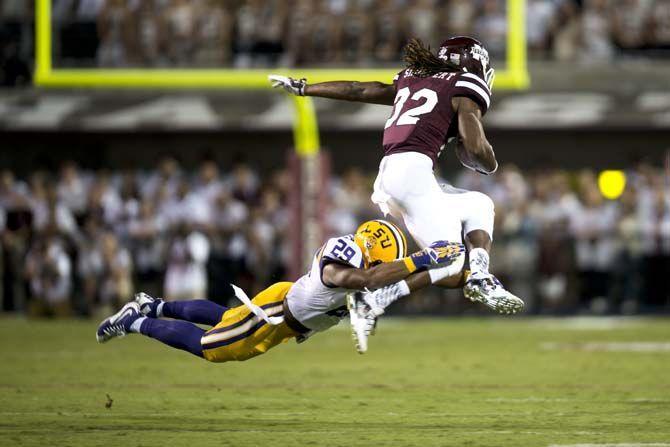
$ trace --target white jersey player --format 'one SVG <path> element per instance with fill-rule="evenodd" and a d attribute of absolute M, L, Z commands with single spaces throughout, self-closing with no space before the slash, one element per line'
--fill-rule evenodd
<path fill-rule="evenodd" d="M 314 333 L 326 330 L 339 322 L 347 313 L 347 295 L 352 291 L 381 288 L 398 282 L 420 270 L 432 269 L 434 278 L 443 279 L 454 262 L 461 262 L 465 252 L 464 244 L 436 241 L 417 253 L 407 256 L 407 244 L 401 230 L 391 223 L 381 220 L 374 220 L 363 223 L 355 234 L 329 239 L 315 254 L 309 272 L 294 283 L 284 282 L 276 283 L 260 293 L 251 301 L 240 288 L 232 286 L 235 294 L 245 305 L 229 309 L 207 300 L 165 302 L 141 293 L 116 314 L 103 321 L 97 331 L 97 340 L 102 343 L 130 332 L 140 333 L 213 362 L 239 361 L 249 359 L 264 353 L 269 349 L 292 338 L 302 341 Z M 210 325 L 211 329 L 205 330 L 191 323 Z M 364 352 L 366 346 L 359 346 L 359 351 Z M 165 321 L 162 316 L 177 320 Z"/>

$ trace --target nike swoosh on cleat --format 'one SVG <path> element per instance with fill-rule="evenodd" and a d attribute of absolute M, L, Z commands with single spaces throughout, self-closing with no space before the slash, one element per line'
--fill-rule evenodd
<path fill-rule="evenodd" d="M 115 320 L 113 321 L 113 325 L 114 324 L 125 317 L 131 314 L 136 310 L 134 307 L 130 306 L 126 308 L 125 308 L 120 315 L 116 316 Z"/>

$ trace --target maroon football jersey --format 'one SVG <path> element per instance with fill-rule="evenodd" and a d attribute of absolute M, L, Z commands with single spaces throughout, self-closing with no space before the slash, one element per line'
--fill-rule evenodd
<path fill-rule="evenodd" d="M 396 90 L 395 104 L 390 118 L 386 121 L 383 139 L 383 145 L 386 156 L 395 153 L 414 151 L 422 153 L 430 157 L 435 163 L 447 139 L 458 135 L 458 128 L 451 102 L 452 97 L 464 96 L 472 99 L 481 107 L 482 115 L 486 113 L 490 104 L 491 92 L 486 83 L 476 75 L 464 72 L 450 73 L 439 73 L 429 77 L 417 77 L 408 69 L 401 72 L 393 79 Z"/>

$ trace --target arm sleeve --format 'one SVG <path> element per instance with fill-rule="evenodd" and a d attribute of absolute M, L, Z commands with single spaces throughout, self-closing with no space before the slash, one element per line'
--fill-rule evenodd
<path fill-rule="evenodd" d="M 490 105 L 491 99 L 491 92 L 487 84 L 479 77 L 471 73 L 460 73 L 456 79 L 452 96 L 455 97 L 468 97 L 477 103 L 481 109 L 483 115 L 486 113 Z"/>

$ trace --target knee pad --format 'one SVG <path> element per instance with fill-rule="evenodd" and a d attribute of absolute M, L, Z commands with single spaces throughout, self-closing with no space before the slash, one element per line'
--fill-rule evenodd
<path fill-rule="evenodd" d="M 490 197 L 485 194 L 478 192 L 469 192 L 466 200 L 463 204 L 465 211 L 463 215 L 463 227 L 465 234 L 475 230 L 482 230 L 489 234 L 490 237 L 493 238 L 493 229 L 495 212 L 494 209 L 494 204 Z"/>

